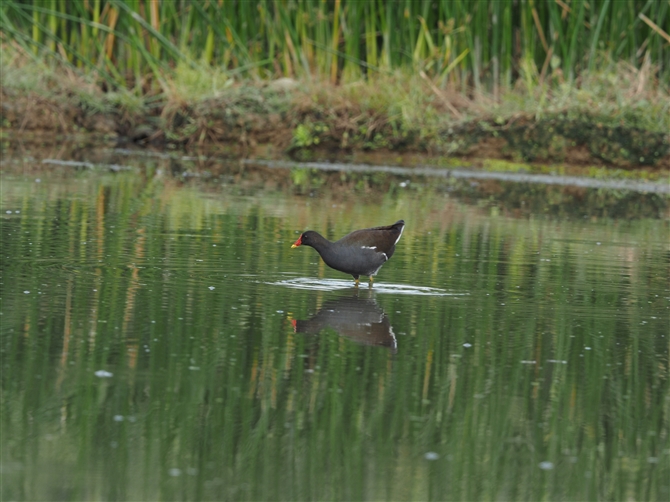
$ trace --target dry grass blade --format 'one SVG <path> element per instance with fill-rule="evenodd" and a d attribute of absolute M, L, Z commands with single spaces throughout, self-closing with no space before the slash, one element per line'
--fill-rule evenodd
<path fill-rule="evenodd" d="M 650 19 L 645 15 L 643 13 L 639 13 L 638 17 L 653 29 L 657 33 L 667 41 L 670 43 L 670 35 L 663 30 Z"/>
<path fill-rule="evenodd" d="M 420 77 L 425 80 L 433 92 L 445 105 L 454 116 L 459 120 L 463 118 L 463 116 L 450 102 L 434 84 L 428 77 L 422 69 L 419 73 Z"/>

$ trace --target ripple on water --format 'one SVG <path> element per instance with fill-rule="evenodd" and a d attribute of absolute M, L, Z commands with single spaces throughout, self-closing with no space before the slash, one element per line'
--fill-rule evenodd
<path fill-rule="evenodd" d="M 296 278 L 272 282 L 268 282 L 267 284 L 306 290 L 331 291 L 345 289 L 350 289 L 353 285 L 352 281 L 333 279 Z M 375 283 L 371 288 L 377 293 L 385 293 L 402 294 L 422 296 L 449 296 L 460 297 L 470 295 L 466 292 L 449 291 L 444 289 L 409 285 L 405 284 Z M 360 289 L 368 289 L 367 283 L 361 282 Z"/>

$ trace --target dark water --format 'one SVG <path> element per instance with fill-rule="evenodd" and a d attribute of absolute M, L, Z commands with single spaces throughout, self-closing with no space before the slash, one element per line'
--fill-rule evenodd
<path fill-rule="evenodd" d="M 383 173 L 360 178 L 232 164 L 197 171 L 170 159 L 124 157 L 131 171 L 47 165 L 28 159 L 3 164 L 1 230 L 2 500 L 667 500 L 670 495 L 669 392 L 670 242 L 665 199 L 659 196 L 586 189 L 553 188 L 548 192 L 515 183 L 475 188 L 468 182 L 397 178 Z M 301 231 L 311 228 L 333 239 L 357 228 L 391 223 L 402 218 L 408 223 L 393 258 L 380 270 L 373 288 L 355 287 L 349 277 L 325 267 L 312 248 L 289 248 Z"/>

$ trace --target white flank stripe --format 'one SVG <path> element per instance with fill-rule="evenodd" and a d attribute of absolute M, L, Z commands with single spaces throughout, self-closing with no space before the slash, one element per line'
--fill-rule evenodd
<path fill-rule="evenodd" d="M 377 249 L 376 246 L 371 246 L 373 247 L 367 246 L 361 246 L 362 249 L 370 249 L 375 250 Z"/>
<path fill-rule="evenodd" d="M 395 246 L 397 243 L 400 239 L 404 230 L 404 224 L 401 228 L 400 234 L 396 240 L 394 244 Z"/>

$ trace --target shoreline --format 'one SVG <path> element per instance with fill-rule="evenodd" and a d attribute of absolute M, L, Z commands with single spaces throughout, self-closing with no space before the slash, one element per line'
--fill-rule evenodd
<path fill-rule="evenodd" d="M 597 218 L 623 214 L 629 219 L 652 218 L 667 218 L 670 193 L 669 173 L 603 168 L 569 169 L 565 166 L 537 167 L 513 170 L 509 164 L 496 161 L 482 168 L 453 163 L 427 164 L 425 156 L 405 157 L 403 162 L 389 158 L 384 165 L 381 157 L 365 159 L 361 156 L 346 158 L 346 165 L 333 160 L 320 162 L 301 162 L 288 159 L 281 160 L 239 159 L 199 151 L 190 154 L 178 149 L 167 150 L 148 147 L 120 148 L 109 145 L 74 145 L 64 144 L 45 147 L 10 142 L 3 145 L 2 178 L 19 177 L 28 181 L 52 176 L 67 186 L 68 180 L 85 172 L 142 179 L 147 183 L 160 179 L 161 183 L 198 186 L 207 192 L 217 191 L 221 186 L 235 186 L 240 193 L 252 194 L 259 190 L 274 190 L 310 200 L 316 198 L 338 204 L 364 197 L 379 199 L 409 190 L 422 197 L 430 194 L 475 205 L 483 211 L 513 217 L 529 217 L 534 213 L 565 219 Z"/>
<path fill-rule="evenodd" d="M 235 157 L 279 158 L 286 157 L 301 161 L 314 161 L 326 158 L 423 156 L 451 165 L 456 162 L 481 167 L 487 160 L 526 165 L 553 165 L 670 171 L 670 95 L 660 82 L 650 83 L 643 71 L 620 67 L 580 77 L 579 83 L 537 86 L 531 89 L 518 86 L 494 98 L 485 94 L 469 95 L 449 88 L 438 89 L 423 77 L 408 73 L 338 85 L 328 83 L 284 78 L 271 81 L 240 81 L 203 91 L 209 75 L 200 73 L 196 91 L 192 79 L 184 83 L 177 72 L 167 87 L 150 95 L 122 89 L 110 92 L 84 74 L 60 74 L 57 67 L 17 60 L 3 64 L 0 92 L 0 139 L 37 144 L 57 144 L 66 141 L 161 147 L 189 151 L 204 149 Z"/>

